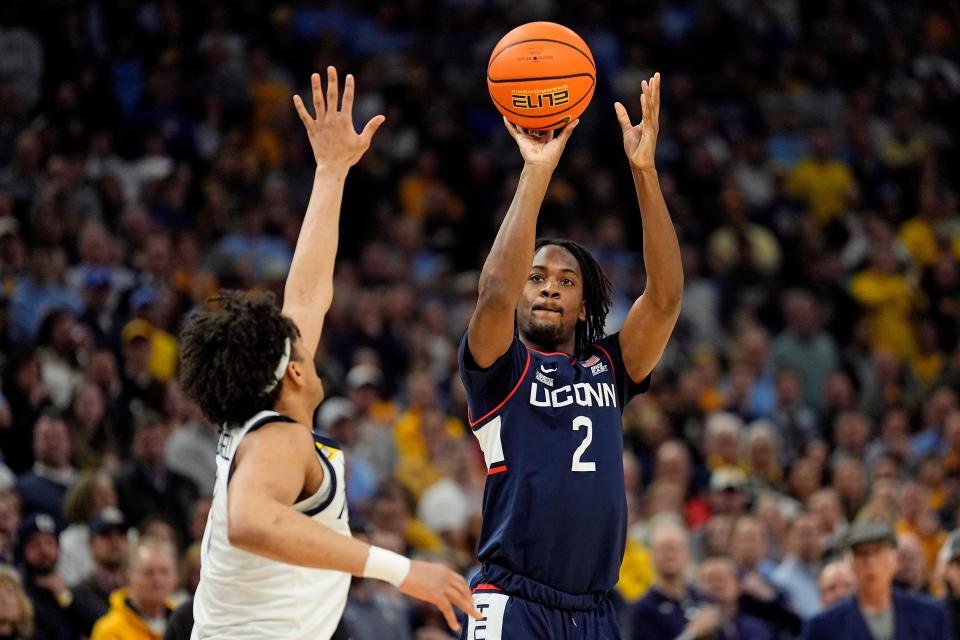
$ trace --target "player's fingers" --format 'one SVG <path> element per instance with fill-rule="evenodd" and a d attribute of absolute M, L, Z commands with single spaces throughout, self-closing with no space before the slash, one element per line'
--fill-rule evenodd
<path fill-rule="evenodd" d="M 503 121 L 505 127 L 511 137 L 516 140 L 518 135 L 514 125 L 504 116 Z"/>
<path fill-rule="evenodd" d="M 617 118 L 623 132 L 626 133 L 632 126 L 629 116 L 623 104 L 619 102 L 615 102 L 614 106 Z"/>
<path fill-rule="evenodd" d="M 660 98 L 661 84 L 661 74 L 657 71 L 654 75 L 654 97 L 656 105 L 659 105 Z"/>
<path fill-rule="evenodd" d="M 572 134 L 574 129 L 579 125 L 579 119 L 577 119 L 567 125 L 560 131 L 559 136 L 559 140 L 562 145 L 566 145 L 567 142 Z"/>
<path fill-rule="evenodd" d="M 436 605 L 442 614 L 450 628 L 457 632 L 461 629 L 454 611 L 448 599 L 444 595 Z"/>
<path fill-rule="evenodd" d="M 319 73 L 314 73 L 311 77 L 312 100 L 314 105 L 316 118 L 319 119 L 325 114 L 325 106 L 321 89 L 321 82 Z"/>
<path fill-rule="evenodd" d="M 294 105 L 301 120 L 305 127 L 310 127 L 311 119 L 309 114 L 304 105 L 302 100 L 299 95 L 294 95 L 293 99 Z"/>
<path fill-rule="evenodd" d="M 351 73 L 346 75 L 341 110 L 344 113 L 351 115 L 353 103 L 354 98 L 355 82 L 354 78 Z"/>
<path fill-rule="evenodd" d="M 475 608 L 470 590 L 466 583 L 461 578 L 458 584 L 453 585 L 451 597 L 452 602 L 468 615 L 479 620 L 483 615 Z"/>
<path fill-rule="evenodd" d="M 338 108 L 339 96 L 338 78 L 335 67 L 331 65 L 327 70 L 327 86 L 326 97 L 327 109 L 332 112 L 336 112 Z"/>
<path fill-rule="evenodd" d="M 642 93 L 640 97 L 641 107 L 641 125 L 649 121 L 649 104 L 648 106 L 649 99 L 647 93 Z"/>
<path fill-rule="evenodd" d="M 369 145 L 373 136 L 385 120 L 385 116 L 381 115 L 377 115 L 370 120 L 365 126 L 360 135 L 364 145 Z"/>

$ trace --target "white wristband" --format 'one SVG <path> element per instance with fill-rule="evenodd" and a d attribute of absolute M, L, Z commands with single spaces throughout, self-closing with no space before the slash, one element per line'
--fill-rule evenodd
<path fill-rule="evenodd" d="M 363 570 L 363 577 L 376 579 L 388 582 L 398 587 L 406 578 L 410 570 L 411 562 L 408 558 L 388 550 L 372 545 L 369 550 L 369 554 Z"/>

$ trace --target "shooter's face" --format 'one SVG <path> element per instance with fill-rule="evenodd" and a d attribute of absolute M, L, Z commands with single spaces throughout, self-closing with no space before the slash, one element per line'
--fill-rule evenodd
<path fill-rule="evenodd" d="M 586 319 L 582 275 L 577 259 L 566 249 L 556 245 L 548 245 L 541 248 L 535 255 L 517 310 L 519 329 L 523 336 L 537 345 L 551 350 L 573 338 L 577 323 Z"/>

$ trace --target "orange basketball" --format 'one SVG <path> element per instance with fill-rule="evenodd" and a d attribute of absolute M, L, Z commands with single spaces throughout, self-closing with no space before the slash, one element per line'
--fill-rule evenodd
<path fill-rule="evenodd" d="M 580 116 L 588 105 L 593 95 L 596 81 L 596 70 L 593 57 L 584 40 L 567 27 L 552 22 L 532 22 L 517 27 L 505 35 L 494 48 L 487 69 L 487 83 L 492 100 L 499 111 L 512 123 L 529 130 L 549 130 L 561 127 Z"/>

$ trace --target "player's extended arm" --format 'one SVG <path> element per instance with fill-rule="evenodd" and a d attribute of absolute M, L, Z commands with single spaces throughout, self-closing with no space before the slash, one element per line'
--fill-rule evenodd
<path fill-rule="evenodd" d="M 284 292 L 283 313 L 295 322 L 300 331 L 303 344 L 311 355 L 315 352 L 321 334 L 324 318 L 332 302 L 333 292 L 333 274 L 338 241 L 338 231 L 342 194 L 347 173 L 367 149 L 375 132 L 385 119 L 381 114 L 372 118 L 359 135 L 355 131 L 352 118 L 354 91 L 354 78 L 348 74 L 345 79 L 342 106 L 338 109 L 338 82 L 336 70 L 332 66 L 327 69 L 327 85 L 326 100 L 321 90 L 319 73 L 311 76 L 313 105 L 317 116 L 311 117 L 299 96 L 294 96 L 294 104 L 307 132 L 317 165 L 312 191 L 297 242 Z"/>
<path fill-rule="evenodd" d="M 641 98 L 642 118 L 640 125 L 632 126 L 625 108 L 620 102 L 615 103 L 615 110 L 623 132 L 624 148 L 630 162 L 641 213 L 643 228 L 643 250 L 647 279 L 645 291 L 635 302 L 627 315 L 620 333 L 620 339 L 624 362 L 628 375 L 636 382 L 642 381 L 652 370 L 661 357 L 679 316 L 683 291 L 683 272 L 678 240 L 660 186 L 654 160 L 657 134 L 659 129 L 660 77 L 658 72 L 648 81 L 643 81 Z"/>
<path fill-rule="evenodd" d="M 484 368 L 491 365 L 507 351 L 513 339 L 515 309 L 532 265 L 538 215 L 553 172 L 572 133 L 580 121 L 574 121 L 558 133 L 552 132 L 539 136 L 530 135 L 504 119 L 504 123 L 509 133 L 517 143 L 524 161 L 517 191 L 498 232 L 480 275 L 478 303 L 468 327 L 468 345 L 470 353 L 477 365 Z"/>
<path fill-rule="evenodd" d="M 478 619 L 481 615 L 474 609 L 469 588 L 461 576 L 439 564 L 407 560 L 401 556 L 336 532 L 290 507 L 298 500 L 313 453 L 313 439 L 301 425 L 277 423 L 266 426 L 244 438 L 236 454 L 234 472 L 229 482 L 228 495 L 228 538 L 231 544 L 246 551 L 288 564 L 346 572 L 353 575 L 384 580 L 392 583 L 405 593 L 437 605 L 452 628 L 458 628 L 453 604 Z"/>

